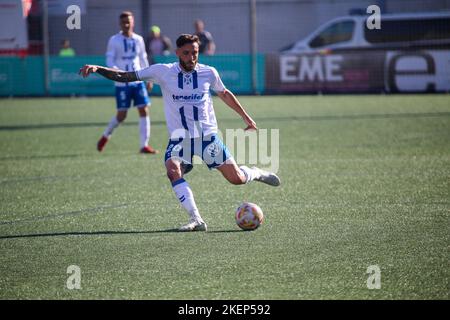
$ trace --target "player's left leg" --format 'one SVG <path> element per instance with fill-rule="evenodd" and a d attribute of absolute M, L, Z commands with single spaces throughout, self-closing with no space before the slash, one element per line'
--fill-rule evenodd
<path fill-rule="evenodd" d="M 133 87 L 133 96 L 134 104 L 137 108 L 139 115 L 139 123 L 140 145 L 140 153 L 155 154 L 159 152 L 149 145 L 151 126 L 149 107 L 151 106 L 151 102 L 146 88 L 144 83 L 142 82 Z"/>
<path fill-rule="evenodd" d="M 185 172 L 191 171 L 192 165 L 183 162 L 183 160 L 178 158 L 168 158 L 165 163 L 167 174 L 172 186 L 173 190 L 181 204 L 188 214 L 189 216 L 189 222 L 178 229 L 181 231 L 207 231 L 207 226 L 200 214 L 194 199 L 193 193 L 187 181 L 183 177 Z M 166 151 L 166 156 L 169 154 Z"/>
<path fill-rule="evenodd" d="M 140 144 L 140 153 L 155 154 L 160 152 L 154 149 L 150 144 L 149 146 L 151 124 L 149 111 L 149 107 L 145 105 L 137 106 L 138 111 L 139 115 L 139 122 Z"/>

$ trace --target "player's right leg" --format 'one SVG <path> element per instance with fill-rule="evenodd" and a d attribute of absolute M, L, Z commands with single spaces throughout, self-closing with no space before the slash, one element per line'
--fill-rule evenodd
<path fill-rule="evenodd" d="M 256 167 L 248 168 L 250 167 L 244 166 L 238 167 L 238 166 L 233 158 L 229 158 L 221 165 L 217 168 L 228 181 L 233 184 L 238 185 L 248 183 L 254 180 L 273 186 L 279 186 L 281 182 L 278 176 L 274 173 L 265 171 Z"/>
<path fill-rule="evenodd" d="M 207 231 L 207 225 L 203 220 L 196 205 L 192 191 L 187 181 L 184 180 L 183 176 L 193 168 L 189 161 L 173 155 L 172 151 L 175 146 L 180 145 L 170 140 L 165 155 L 165 164 L 167 172 L 167 175 L 170 181 L 175 194 L 183 207 L 189 215 L 189 222 L 178 229 L 180 231 Z"/>
<path fill-rule="evenodd" d="M 97 145 L 97 149 L 100 153 L 103 150 L 106 144 L 109 140 L 114 130 L 114 129 L 118 127 L 120 123 L 124 121 L 127 115 L 127 110 L 118 110 L 117 113 L 110 121 L 102 136 L 98 142 Z"/>
<path fill-rule="evenodd" d="M 121 86 L 123 87 L 116 86 L 115 91 L 116 89 L 116 95 L 117 115 L 113 116 L 103 134 L 97 144 L 97 149 L 100 153 L 103 150 L 106 144 L 109 140 L 114 130 L 118 127 L 120 123 L 124 121 L 127 115 L 127 112 L 131 104 L 131 98 L 129 88 L 126 86 Z"/>
<path fill-rule="evenodd" d="M 248 168 L 250 167 L 244 166 L 238 167 L 234 159 L 226 146 L 220 138 L 215 134 L 210 136 L 204 137 L 202 143 L 202 159 L 210 169 L 214 168 L 219 170 L 225 178 L 231 183 L 237 185 L 244 184 L 253 181 L 253 180 L 265 183 L 272 186 L 280 186 L 280 179 L 276 174 L 262 170 L 256 167 Z"/>

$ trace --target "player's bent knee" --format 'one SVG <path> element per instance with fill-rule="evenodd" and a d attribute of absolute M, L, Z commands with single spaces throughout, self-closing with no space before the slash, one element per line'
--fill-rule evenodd
<path fill-rule="evenodd" d="M 126 114 L 118 114 L 117 117 L 117 121 L 119 122 L 123 122 L 126 118 Z"/>
<path fill-rule="evenodd" d="M 168 179 L 172 182 L 176 180 L 177 176 L 178 176 L 176 171 L 174 170 L 167 170 L 167 175 Z"/>
<path fill-rule="evenodd" d="M 142 107 L 144 108 L 139 108 L 138 111 L 140 117 L 146 117 L 150 114 L 149 113 L 148 107 Z"/>
<path fill-rule="evenodd" d="M 170 181 L 173 182 L 181 178 L 182 178 L 181 171 L 181 169 L 176 167 L 171 167 L 167 168 L 167 176 Z"/>
<path fill-rule="evenodd" d="M 236 185 L 240 185 L 245 184 L 246 180 L 245 181 L 245 176 L 241 176 L 237 174 L 229 177 L 227 177 L 227 179 L 231 184 Z"/>
<path fill-rule="evenodd" d="M 241 185 L 245 183 L 240 180 L 236 180 L 238 179 L 234 180 L 229 180 L 231 184 L 232 183 L 234 185 Z"/>
<path fill-rule="evenodd" d="M 241 185 L 246 183 L 246 177 L 239 168 L 236 164 L 231 163 L 227 163 L 222 166 L 218 167 L 218 169 L 222 174 L 227 181 L 234 185 Z"/>

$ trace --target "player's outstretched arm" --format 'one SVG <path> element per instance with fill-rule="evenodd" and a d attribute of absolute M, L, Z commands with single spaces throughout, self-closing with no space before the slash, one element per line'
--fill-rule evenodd
<path fill-rule="evenodd" d="M 244 130 L 257 130 L 256 122 L 249 116 L 242 106 L 238 100 L 231 91 L 225 89 L 225 91 L 217 93 L 221 100 L 241 116 L 244 121 L 247 125 L 246 129 Z"/>
<path fill-rule="evenodd" d="M 119 82 L 129 82 L 138 81 L 135 71 L 130 72 L 114 69 L 104 67 L 95 65 L 86 65 L 81 68 L 79 72 L 83 77 L 87 77 L 92 73 L 97 73 L 108 79 Z"/>

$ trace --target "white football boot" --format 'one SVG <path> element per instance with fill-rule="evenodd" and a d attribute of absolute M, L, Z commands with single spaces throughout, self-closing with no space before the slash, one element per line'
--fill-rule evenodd
<path fill-rule="evenodd" d="M 274 186 L 279 186 L 281 183 L 280 178 L 275 174 L 274 173 L 265 171 L 256 167 L 252 167 L 252 169 L 258 171 L 258 174 L 259 172 L 260 176 L 254 179 L 257 181 L 262 182 L 269 185 Z"/>
<path fill-rule="evenodd" d="M 180 232 L 199 231 L 207 231 L 207 226 L 205 222 L 200 222 L 196 220 L 192 220 L 187 224 L 182 226 L 177 230 Z"/>

